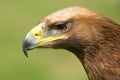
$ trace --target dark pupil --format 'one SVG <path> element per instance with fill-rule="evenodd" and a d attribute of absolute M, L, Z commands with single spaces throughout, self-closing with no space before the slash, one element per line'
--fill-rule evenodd
<path fill-rule="evenodd" d="M 63 24 L 56 25 L 58 30 L 62 30 L 67 28 L 67 23 L 63 23 Z"/>

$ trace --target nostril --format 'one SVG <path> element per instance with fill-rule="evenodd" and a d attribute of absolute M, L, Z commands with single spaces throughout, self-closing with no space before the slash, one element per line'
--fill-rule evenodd
<path fill-rule="evenodd" d="M 39 33 L 35 33 L 34 36 L 36 39 L 40 39 L 41 37 Z"/>
<path fill-rule="evenodd" d="M 34 34 L 36 37 L 40 35 L 36 33 L 37 34 Z"/>

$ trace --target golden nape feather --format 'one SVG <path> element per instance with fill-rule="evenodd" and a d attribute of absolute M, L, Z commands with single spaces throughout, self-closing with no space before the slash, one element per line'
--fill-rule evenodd
<path fill-rule="evenodd" d="M 68 50 L 72 52 L 76 55 L 81 62 L 88 76 L 89 80 L 120 80 L 120 25 L 104 16 L 92 11 L 85 8 L 77 7 L 71 7 L 56 12 L 50 15 L 49 15 L 40 21 L 40 24 L 39 24 L 29 32 L 28 33 L 25 37 L 23 43 L 23 50 L 26 56 L 27 55 L 27 51 L 32 49 L 39 48 L 45 48 L 64 49 Z"/>

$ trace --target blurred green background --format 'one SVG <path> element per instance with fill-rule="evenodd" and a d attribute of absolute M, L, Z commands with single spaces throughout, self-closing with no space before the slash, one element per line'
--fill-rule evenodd
<path fill-rule="evenodd" d="M 0 0 L 0 80 L 87 80 L 87 77 L 83 68 L 80 62 L 76 57 L 74 54 L 65 50 L 42 49 L 37 49 L 29 52 L 29 58 L 26 58 L 23 54 L 21 46 L 22 46 L 22 41 L 26 33 L 32 28 L 37 25 L 40 20 L 49 14 L 55 11 L 66 7 L 73 6 L 80 6 L 88 8 L 102 14 L 119 23 L 120 23 L 120 1 L 118 0 Z"/>

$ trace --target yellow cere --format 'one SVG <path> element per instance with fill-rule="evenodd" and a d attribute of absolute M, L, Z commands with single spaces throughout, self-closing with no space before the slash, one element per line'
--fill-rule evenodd
<path fill-rule="evenodd" d="M 34 36 L 35 38 L 40 40 L 41 38 L 42 32 L 42 28 L 40 27 L 42 27 L 40 23 L 38 26 L 34 27 L 31 31 L 31 32 Z"/>

